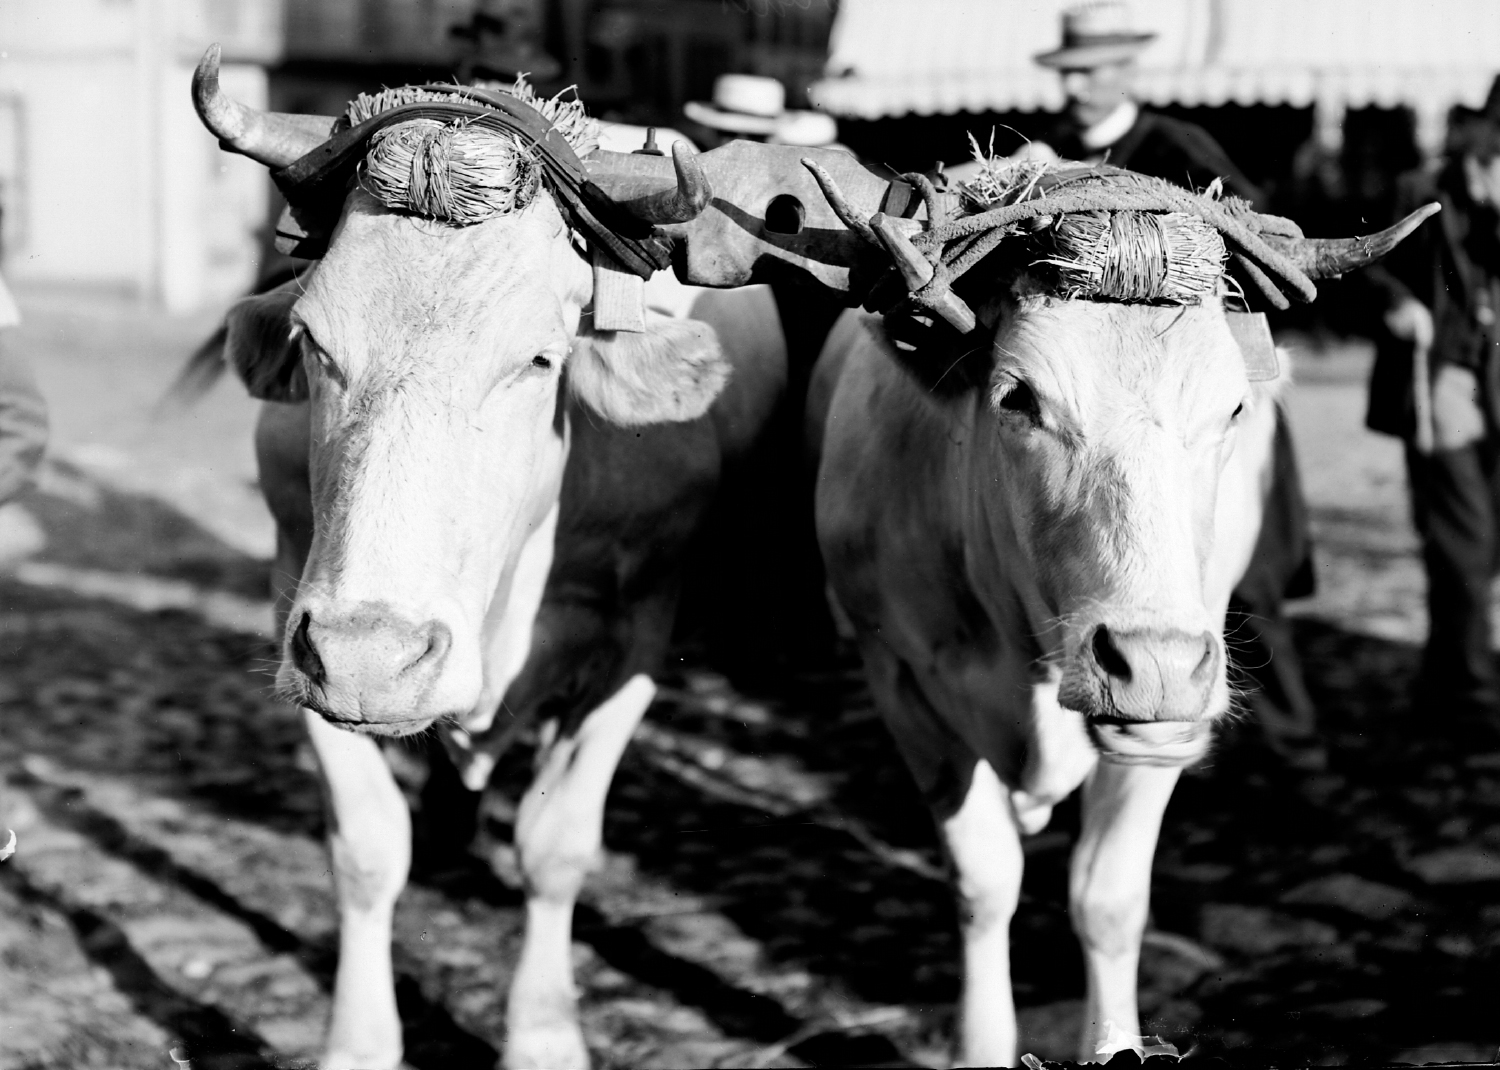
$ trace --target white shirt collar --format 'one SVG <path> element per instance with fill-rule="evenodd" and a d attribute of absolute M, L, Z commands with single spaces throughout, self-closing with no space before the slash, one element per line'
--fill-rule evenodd
<path fill-rule="evenodd" d="M 1110 146 L 1122 138 L 1136 122 L 1139 114 L 1139 107 L 1135 102 L 1127 100 L 1122 102 L 1106 117 L 1082 132 L 1080 139 L 1085 148 L 1095 151 L 1100 151 Z"/>

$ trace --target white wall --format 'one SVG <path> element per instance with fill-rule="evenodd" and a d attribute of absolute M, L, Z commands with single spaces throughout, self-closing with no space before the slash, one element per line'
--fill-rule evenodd
<path fill-rule="evenodd" d="M 265 225 L 269 198 L 267 168 L 244 157 L 223 152 L 198 119 L 190 101 L 191 64 L 179 62 L 163 71 L 159 186 L 164 208 L 158 215 L 157 295 L 170 311 L 186 311 L 225 301 L 244 292 L 253 283 L 258 265 L 257 228 Z M 228 63 L 221 69 L 221 87 L 241 102 L 264 109 L 268 98 L 267 78 L 263 67 Z"/>
<path fill-rule="evenodd" d="M 267 34 L 280 31 L 271 0 L 249 0 L 240 18 L 225 0 L 0 0 L 0 108 L 11 120 L 17 176 L 6 184 L 4 270 L 13 281 L 110 286 L 183 312 L 220 301 L 246 288 L 255 275 L 255 228 L 263 223 L 268 193 L 264 169 L 247 160 L 221 153 L 192 110 L 188 89 L 192 66 L 210 40 L 192 40 L 210 31 L 244 26 L 246 37 L 228 42 L 230 54 L 266 55 Z M 266 105 L 264 69 L 247 64 L 226 64 L 222 84 L 248 104 Z M 0 172 L 5 171 L 7 147 L 0 143 Z"/>

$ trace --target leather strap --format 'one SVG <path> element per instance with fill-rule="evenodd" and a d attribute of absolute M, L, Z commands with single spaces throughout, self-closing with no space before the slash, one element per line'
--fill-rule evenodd
<path fill-rule="evenodd" d="M 370 139 L 382 129 L 406 121 L 425 118 L 445 122 L 466 118 L 473 124 L 511 133 L 536 151 L 543 167 L 543 181 L 574 227 L 631 273 L 647 279 L 655 271 L 670 266 L 670 242 L 663 234 L 620 209 L 591 181 L 581 160 L 559 131 L 535 109 L 505 93 L 457 85 L 429 85 L 420 89 L 450 95 L 453 100 L 423 101 L 389 109 L 360 124 L 341 131 L 288 166 L 271 174 L 286 199 L 303 236 L 296 255 L 322 256 L 360 162 L 364 159 Z"/>

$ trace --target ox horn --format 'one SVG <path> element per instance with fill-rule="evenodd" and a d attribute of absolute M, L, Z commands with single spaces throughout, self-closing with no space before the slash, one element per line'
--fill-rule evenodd
<path fill-rule="evenodd" d="M 218 137 L 222 148 L 241 154 L 273 168 L 284 168 L 326 140 L 334 120 L 327 117 L 263 112 L 239 103 L 223 93 L 219 83 L 221 47 L 216 43 L 209 47 L 195 70 L 192 81 L 193 101 L 199 117 L 211 133 Z"/>
<path fill-rule="evenodd" d="M 1422 223 L 1440 210 L 1440 204 L 1432 202 L 1416 210 L 1394 225 L 1377 233 L 1354 238 L 1324 239 L 1290 238 L 1262 233 L 1262 238 L 1273 248 L 1287 256 L 1312 279 L 1335 277 L 1365 266 L 1384 256 L 1409 235 Z"/>
<path fill-rule="evenodd" d="M 713 199 L 713 187 L 694 151 L 686 142 L 679 140 L 672 145 L 672 157 L 677 180 L 677 187 L 652 194 L 629 203 L 627 209 L 631 215 L 645 222 L 662 225 L 690 222 L 699 216 Z"/>
<path fill-rule="evenodd" d="M 928 286 L 935 273 L 934 267 L 916 248 L 897 222 L 883 212 L 877 212 L 870 222 L 870 228 L 891 255 L 909 291 L 914 292 Z M 974 330 L 977 322 L 975 315 L 966 303 L 945 287 L 930 297 L 932 310 L 962 334 L 967 334 Z"/>

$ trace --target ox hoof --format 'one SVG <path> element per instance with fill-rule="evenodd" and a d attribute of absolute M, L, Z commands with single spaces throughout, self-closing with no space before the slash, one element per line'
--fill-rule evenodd
<path fill-rule="evenodd" d="M 506 1044 L 504 1064 L 507 1070 L 589 1070 L 590 1060 L 582 1033 L 575 1021 L 556 1021 L 552 1023 L 527 1025 L 510 1030 Z"/>

